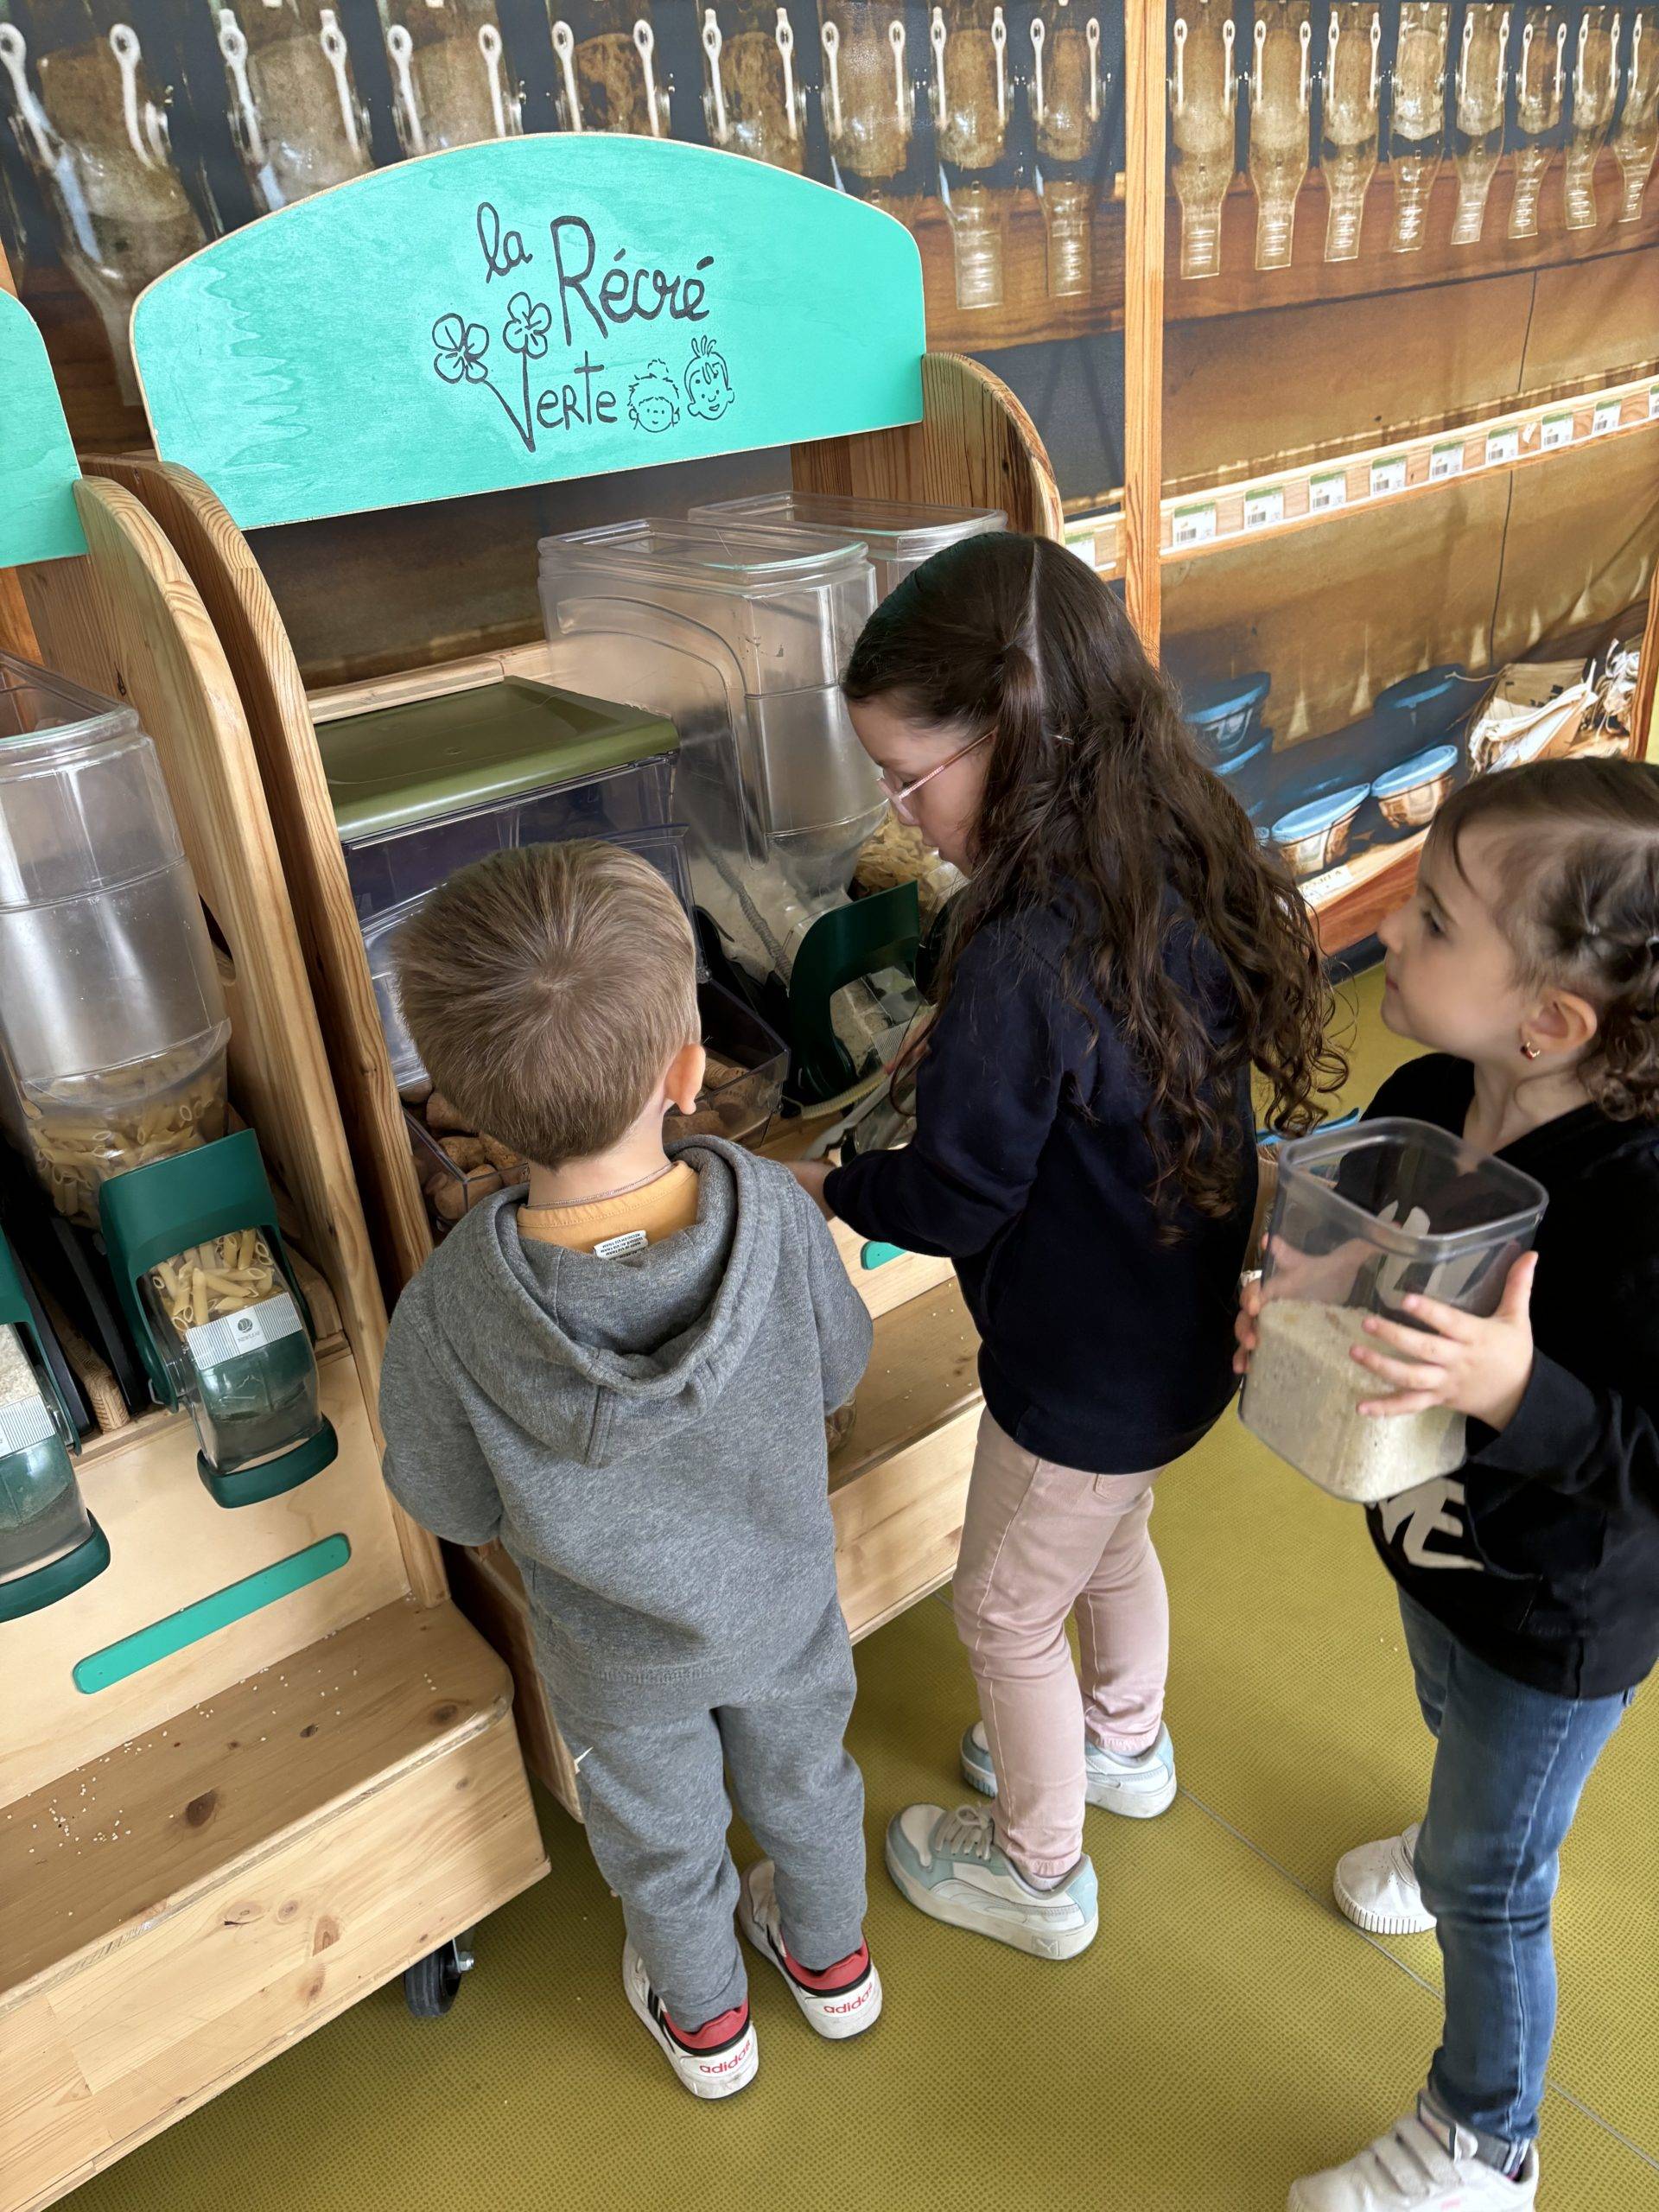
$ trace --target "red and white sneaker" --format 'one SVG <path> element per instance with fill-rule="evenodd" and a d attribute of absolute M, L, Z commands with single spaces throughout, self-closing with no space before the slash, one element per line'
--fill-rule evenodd
<path fill-rule="evenodd" d="M 842 2041 L 857 2036 L 874 2024 L 882 2008 L 882 1985 L 866 1944 L 825 1971 L 809 1971 L 792 1960 L 782 1939 L 772 1861 L 762 1859 L 751 1866 L 742 1878 L 738 1909 L 739 1923 L 749 1943 L 779 1969 L 808 2023 L 822 2037 Z"/>
<path fill-rule="evenodd" d="M 625 1993 L 633 2012 L 659 2044 L 681 2084 L 699 2100 L 718 2100 L 734 2094 L 753 2080 L 758 2069 L 758 2043 L 747 2002 L 690 2032 L 677 2027 L 652 1986 L 643 1961 L 631 1942 L 626 1943 L 622 1965 Z"/>

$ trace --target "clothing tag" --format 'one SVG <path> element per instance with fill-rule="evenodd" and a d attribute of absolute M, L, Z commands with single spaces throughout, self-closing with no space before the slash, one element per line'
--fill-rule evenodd
<path fill-rule="evenodd" d="M 639 1228 L 599 1242 L 593 1247 L 594 1256 L 616 1256 L 645 1248 L 649 1240 L 645 1230 Z"/>

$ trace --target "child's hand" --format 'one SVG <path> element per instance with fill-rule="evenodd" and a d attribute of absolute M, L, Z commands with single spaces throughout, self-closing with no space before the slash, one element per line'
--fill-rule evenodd
<path fill-rule="evenodd" d="M 1243 1283 L 1235 1327 L 1236 1346 L 1232 1363 L 1234 1373 L 1242 1376 L 1248 1374 L 1252 1355 L 1259 1341 L 1259 1318 L 1263 1302 L 1261 1278 L 1257 1275 Z"/>
<path fill-rule="evenodd" d="M 834 1164 L 825 1161 L 799 1161 L 790 1163 L 791 1171 L 800 1185 L 817 1205 L 827 1221 L 833 1221 L 836 1217 L 833 1209 L 824 1201 L 824 1185 Z"/>
<path fill-rule="evenodd" d="M 1490 1319 L 1478 1319 L 1430 1298 L 1410 1296 L 1402 1308 L 1422 1325 L 1410 1329 L 1373 1315 L 1364 1323 L 1366 1333 L 1406 1356 L 1399 1359 L 1363 1345 L 1351 1353 L 1356 1362 L 1395 1387 L 1397 1395 L 1360 1402 L 1360 1413 L 1376 1418 L 1400 1417 L 1444 1406 L 1501 1432 L 1515 1418 L 1530 1378 L 1535 1354 L 1529 1309 L 1537 1255 L 1527 1253 L 1511 1268 L 1498 1311 Z"/>

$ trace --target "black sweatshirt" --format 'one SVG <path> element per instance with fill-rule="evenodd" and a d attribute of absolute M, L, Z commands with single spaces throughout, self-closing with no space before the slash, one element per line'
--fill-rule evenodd
<path fill-rule="evenodd" d="M 1616 1694 L 1642 1681 L 1659 1657 L 1659 1126 L 1618 1122 L 1587 1104 L 1523 1135 L 1497 1155 L 1544 1185 L 1549 1200 L 1536 1240 L 1539 1262 L 1530 1311 L 1537 1357 L 1517 1414 L 1501 1433 L 1469 1423 L 1470 1459 L 1455 1477 L 1426 1484 L 1368 1512 L 1373 1540 L 1395 1580 L 1469 1649 L 1497 1670 L 1540 1689 L 1578 1700 Z M 1471 1065 L 1438 1054 L 1408 1064 L 1382 1087 L 1370 1114 L 1405 1116 L 1460 1135 L 1474 1094 Z"/>
<path fill-rule="evenodd" d="M 1155 1170 L 1141 1124 L 1147 1090 L 1111 1016 L 1084 990 L 1085 1014 L 1068 998 L 1061 971 L 1072 931 L 1067 906 L 985 924 L 966 946 L 918 1071 L 915 1137 L 905 1149 L 861 1157 L 830 1173 L 827 1203 L 860 1234 L 922 1253 L 950 1256 L 982 1339 L 979 1376 L 991 1415 L 1023 1448 L 1062 1465 L 1102 1474 L 1155 1470 L 1196 1445 L 1224 1408 L 1235 1389 L 1230 1366 L 1238 1278 L 1255 1204 L 1255 1167 L 1248 1071 L 1241 1071 L 1233 1100 L 1242 1173 L 1236 1210 L 1224 1222 L 1173 1209 L 1181 1241 L 1165 1244 L 1147 1194 Z M 1220 1044 L 1237 1019 L 1213 954 L 1194 980 L 1192 926 L 1173 916 L 1165 940 L 1167 972 L 1205 1006 L 1211 1034 Z"/>

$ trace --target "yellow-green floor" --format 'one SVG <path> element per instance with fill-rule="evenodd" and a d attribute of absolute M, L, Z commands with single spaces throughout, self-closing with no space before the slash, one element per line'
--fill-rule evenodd
<path fill-rule="evenodd" d="M 1231 1421 L 1161 1483 L 1155 1523 L 1173 1592 L 1176 1649 L 1169 1709 L 1184 1789 L 1168 1816 L 1143 1827 L 1092 1814 L 1088 1841 L 1103 1882 L 1102 1936 L 1073 1965 L 1041 1964 L 925 1921 L 896 1897 L 880 1868 L 880 1834 L 891 1810 L 918 1796 L 958 1800 L 954 1749 L 973 1697 L 945 1604 L 930 1599 L 862 1645 L 852 1744 L 868 1782 L 872 1874 L 869 1931 L 888 1989 L 886 2017 L 867 2039 L 840 2050 L 817 2044 L 766 1968 L 754 1978 L 762 2071 L 730 2106 L 697 2107 L 677 2088 L 620 1997 L 620 1922 L 574 1826 L 545 1809 L 552 1875 L 482 1928 L 477 1969 L 446 2022 L 411 2024 L 395 1990 L 383 1991 L 83 2189 L 76 2212 L 1277 2212 L 1294 2174 L 1345 2154 L 1406 2107 L 1435 2042 L 1437 1955 L 1432 1937 L 1382 1946 L 1351 1931 L 1327 1903 L 1331 1860 L 1346 1844 L 1399 1827 L 1420 1808 L 1428 1766 L 1389 1591 L 1357 1516 L 1284 1470 Z M 1543 2212 L 1659 2212 L 1659 1694 L 1639 1703 L 1593 1778 L 1566 1858 L 1558 1925 L 1564 1999 L 1544 2136 Z M 1354 1096 L 1367 1096 L 1391 1058 L 1367 988 Z"/>

